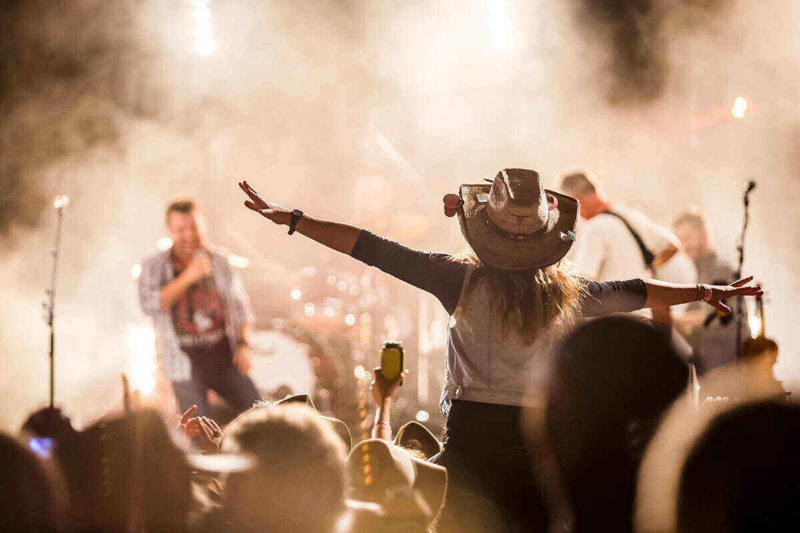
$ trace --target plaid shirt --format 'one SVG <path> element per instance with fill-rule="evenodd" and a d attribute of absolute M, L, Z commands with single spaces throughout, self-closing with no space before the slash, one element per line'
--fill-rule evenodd
<path fill-rule="evenodd" d="M 187 381 L 191 379 L 191 363 L 187 355 L 181 350 L 179 341 L 173 325 L 171 310 L 160 310 L 160 290 L 174 279 L 175 275 L 170 258 L 170 250 L 165 250 L 147 257 L 142 264 L 142 271 L 139 281 L 139 293 L 141 305 L 144 313 L 153 317 L 156 337 L 156 346 L 161 370 L 167 378 L 173 381 Z M 224 303 L 225 311 L 225 332 L 233 350 L 238 340 L 241 323 L 254 323 L 254 317 L 250 302 L 239 275 L 228 262 L 228 251 L 215 246 L 208 246 L 214 280 Z"/>

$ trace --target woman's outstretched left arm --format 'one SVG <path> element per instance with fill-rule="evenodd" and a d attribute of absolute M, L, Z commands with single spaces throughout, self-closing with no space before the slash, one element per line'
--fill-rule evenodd
<path fill-rule="evenodd" d="M 736 281 L 728 286 L 678 284 L 655 280 L 644 280 L 647 291 L 647 296 L 645 307 L 649 308 L 656 307 L 664 307 L 699 301 L 704 301 L 724 313 L 730 313 L 731 310 L 722 300 L 737 296 L 756 296 L 764 294 L 760 285 L 750 285 L 753 279 L 753 275 Z"/>
<path fill-rule="evenodd" d="M 585 289 L 585 296 L 582 302 L 581 311 L 582 316 L 597 316 L 620 312 L 629 312 L 644 308 L 660 308 L 697 301 L 705 301 L 723 313 L 729 313 L 730 309 L 722 300 L 737 296 L 754 296 L 763 294 L 761 286 L 748 285 L 752 280 L 752 276 L 737 281 L 727 286 L 684 284 L 678 284 L 655 280 L 633 279 L 629 280 L 600 282 L 584 279 Z"/>

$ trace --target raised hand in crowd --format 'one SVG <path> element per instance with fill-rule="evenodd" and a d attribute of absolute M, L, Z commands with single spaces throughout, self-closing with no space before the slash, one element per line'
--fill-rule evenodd
<path fill-rule="evenodd" d="M 245 181 L 239 183 L 240 188 L 247 194 L 250 200 L 244 202 L 245 206 L 277 224 L 287 225 L 290 223 L 291 211 L 275 203 L 268 202 L 253 188 Z"/>
<path fill-rule="evenodd" d="M 121 374 L 123 393 L 123 407 L 125 412 L 135 410 L 141 407 L 141 393 L 137 390 L 131 390 L 129 379 L 125 373 Z"/>
<path fill-rule="evenodd" d="M 392 440 L 392 431 L 390 421 L 391 401 L 392 397 L 398 386 L 401 386 L 408 373 L 407 369 L 402 372 L 398 377 L 390 381 L 385 378 L 380 367 L 375 367 L 372 372 L 373 378 L 370 384 L 370 390 L 372 397 L 376 404 L 375 422 L 373 426 L 372 437 L 390 441 Z"/>
<path fill-rule="evenodd" d="M 763 290 L 760 284 L 754 285 L 748 285 L 755 277 L 749 276 L 734 282 L 727 286 L 711 286 L 711 298 L 707 303 L 723 313 L 731 313 L 731 308 L 722 301 L 737 296 L 763 296 Z"/>
<path fill-rule="evenodd" d="M 200 436 L 203 441 L 206 454 L 215 454 L 219 453 L 219 447 L 222 434 L 222 430 L 213 419 L 206 417 L 191 417 L 197 411 L 197 406 L 193 405 L 183 413 L 176 429 L 190 439 Z"/>
<path fill-rule="evenodd" d="M 764 294 L 761 285 L 750 285 L 753 279 L 752 275 L 734 282 L 727 286 L 698 284 L 693 286 L 673 283 L 650 279 L 644 280 L 647 292 L 646 308 L 666 307 L 696 301 L 704 301 L 722 313 L 730 313 L 731 309 L 722 301 L 737 296 L 759 296 Z"/>

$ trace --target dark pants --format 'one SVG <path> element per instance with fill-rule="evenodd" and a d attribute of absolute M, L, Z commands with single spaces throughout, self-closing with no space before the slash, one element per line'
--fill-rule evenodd
<path fill-rule="evenodd" d="M 201 377 L 194 374 L 192 381 L 171 382 L 177 400 L 180 406 L 180 411 L 183 412 L 193 405 L 197 405 L 195 416 L 211 416 L 207 400 L 207 389 L 213 390 L 222 398 L 239 414 L 248 409 L 261 398 L 255 386 L 250 378 L 239 373 L 232 364 L 218 370 L 215 374 Z"/>
<path fill-rule="evenodd" d="M 534 476 L 531 455 L 521 431 L 521 409 L 517 407 L 454 400 L 446 424 L 446 435 L 443 451 L 436 462 L 448 469 L 448 484 L 446 501 L 439 519 L 439 532 L 487 532 L 546 531 L 548 517 L 544 498 Z"/>

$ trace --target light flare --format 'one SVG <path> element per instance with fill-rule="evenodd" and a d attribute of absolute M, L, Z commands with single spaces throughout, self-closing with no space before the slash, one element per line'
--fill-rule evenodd
<path fill-rule="evenodd" d="M 228 261 L 230 265 L 239 268 L 244 269 L 249 265 L 249 261 L 247 258 L 239 256 L 231 253 L 228 257 Z"/>
<path fill-rule="evenodd" d="M 757 314 L 751 313 L 748 318 L 748 324 L 752 338 L 758 337 L 761 333 L 762 323 L 761 318 Z"/>
<path fill-rule="evenodd" d="M 192 18 L 194 22 L 194 27 L 193 31 L 194 41 L 193 48 L 196 53 L 206 56 L 211 54 L 215 51 L 216 46 L 213 34 L 213 27 L 211 21 L 211 13 L 208 0 L 187 0 L 193 9 L 192 14 Z"/>
<path fill-rule="evenodd" d="M 155 390 L 156 384 L 157 364 L 155 338 L 155 333 L 153 327 L 131 325 L 128 330 L 130 379 L 131 387 L 143 395 L 151 394 Z"/>
<path fill-rule="evenodd" d="M 731 114 L 736 118 L 742 118 L 745 116 L 748 109 L 748 104 L 747 100 L 743 97 L 737 97 L 735 100 L 731 109 Z"/>
<path fill-rule="evenodd" d="M 171 249 L 173 245 L 173 240 L 168 237 L 162 237 L 157 240 L 156 244 L 156 248 L 161 251 L 165 251 Z"/>

